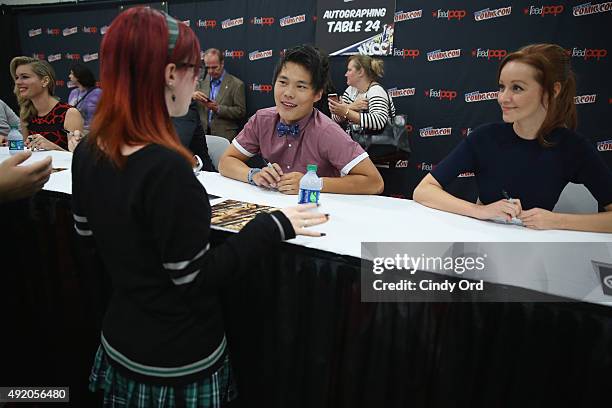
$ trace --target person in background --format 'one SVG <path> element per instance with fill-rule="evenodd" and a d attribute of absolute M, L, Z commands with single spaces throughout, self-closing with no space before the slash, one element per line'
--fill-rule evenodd
<path fill-rule="evenodd" d="M 336 94 L 337 90 L 334 86 L 330 75 L 328 75 L 328 79 L 325 87 L 323 91 L 321 99 L 314 104 L 315 108 L 327 116 L 331 118 L 331 112 L 329 108 L 328 96 L 331 94 Z"/>
<path fill-rule="evenodd" d="M 570 65 L 570 58 L 562 47 L 552 44 L 536 44 L 527 46 L 506 56 L 501 62 L 497 76 L 499 87 L 498 102 L 501 108 L 504 123 L 489 124 L 478 127 L 464 140 L 429 174 L 424 178 L 414 191 L 414 200 L 429 207 L 481 219 L 500 219 L 508 221 L 517 217 L 525 227 L 536 229 L 562 229 L 612 233 L 612 173 L 589 141 L 584 137 L 576 133 L 577 115 L 574 100 L 576 89 L 575 78 Z M 552 212 L 561 193 L 569 182 L 584 184 L 606 211 L 598 214 L 565 214 Z M 476 204 L 454 197 L 443 189 L 462 172 L 474 172 L 479 192 L 479 200 Z"/>
<path fill-rule="evenodd" d="M 275 106 L 257 111 L 251 118 L 220 159 L 219 171 L 224 176 L 259 186 L 276 189 L 285 194 L 298 194 L 299 184 L 308 164 L 318 165 L 317 173 L 323 180 L 322 192 L 350 194 L 379 194 L 384 186 L 382 178 L 365 151 L 328 117 L 313 107 L 320 98 L 327 81 L 329 67 L 328 58 L 311 46 L 305 45 L 288 50 L 278 62 L 274 75 L 274 92 Z M 262 168 L 250 168 L 244 163 L 256 154 L 260 154 L 271 164 Z"/>
<path fill-rule="evenodd" d="M 70 67 L 69 79 L 76 87 L 69 93 L 68 103 L 80 112 L 84 120 L 84 129 L 89 129 L 90 124 L 97 107 L 102 91 L 100 88 L 96 87 L 96 81 L 93 73 L 88 67 L 80 63 L 75 63 Z"/>
<path fill-rule="evenodd" d="M 186 115 L 178 117 L 172 117 L 172 121 L 178 136 L 182 144 L 187 148 L 195 155 L 199 157 L 202 163 L 201 170 L 212 172 L 216 171 L 208 152 L 208 148 L 206 140 L 206 136 L 201 123 L 197 107 L 197 102 L 192 101 Z"/>
<path fill-rule="evenodd" d="M 348 87 L 343 94 L 340 101 L 329 99 L 329 107 L 333 119 L 338 123 L 347 127 L 355 125 L 367 132 L 378 133 L 383 130 L 389 118 L 395 116 L 395 107 L 391 98 L 379 82 L 384 74 L 384 66 L 382 60 L 365 55 L 355 55 L 348 58 L 347 71 L 345 75 Z"/>
<path fill-rule="evenodd" d="M 193 174 L 194 157 L 178 140 L 170 118 L 187 114 L 199 73 L 199 41 L 191 28 L 170 16 L 148 7 L 128 8 L 116 17 L 103 38 L 100 51 L 101 82 L 104 89 L 89 135 L 76 147 L 72 167 L 72 194 L 75 229 L 82 244 L 92 246 L 102 260 L 113 281 L 113 293 L 104 317 L 101 340 L 90 378 L 90 390 L 103 390 L 104 407 L 178 407 L 197 408 L 220 407 L 233 397 L 232 377 L 219 294 L 264 257 L 272 257 L 281 241 L 300 235 L 319 236 L 324 234 L 307 228 L 327 222 L 327 215 L 315 212 L 316 205 L 303 205 L 258 215 L 224 243 L 211 248 L 211 210 L 206 190 Z"/>
<path fill-rule="evenodd" d="M 331 70 L 328 70 L 327 78 L 322 94 L 321 99 L 314 104 L 314 107 L 327 116 L 331 118 L 331 113 L 329 109 L 328 95 L 333 94 L 337 94 L 337 91 L 333 83 L 331 76 Z M 315 47 L 315 49 L 321 53 L 322 52 L 319 48 Z"/>
<path fill-rule="evenodd" d="M 20 107 L 20 118 L 22 126 L 22 132 L 26 146 L 34 150 L 68 150 L 68 134 L 77 130 L 83 132 L 83 119 L 78 110 L 65 103 L 61 102 L 54 97 L 55 79 L 55 73 L 49 62 L 29 57 L 21 56 L 13 58 L 10 64 L 10 72 L 15 81 L 14 92 Z"/>
<path fill-rule="evenodd" d="M 200 116 L 203 128 L 207 134 L 225 137 L 231 142 L 238 132 L 246 116 L 245 87 L 243 81 L 228 73 L 224 67 L 224 56 L 222 52 L 214 47 L 206 51 L 204 55 L 204 62 L 206 69 L 206 76 L 199 84 L 193 97 L 199 104 Z"/>
<path fill-rule="evenodd" d="M 19 118 L 13 111 L 4 101 L 0 100 L 0 146 L 7 146 L 7 136 L 10 130 L 10 126 L 16 126 L 20 129 L 21 125 Z"/>

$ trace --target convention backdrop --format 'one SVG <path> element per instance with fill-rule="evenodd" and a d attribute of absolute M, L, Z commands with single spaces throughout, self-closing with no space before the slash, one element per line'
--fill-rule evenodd
<path fill-rule="evenodd" d="M 395 9 L 395 0 L 360 0 L 359 2 L 339 0 L 318 0 L 317 4 L 316 45 L 327 49 L 329 56 L 358 54 L 388 56 L 393 54 L 394 13 Z"/>
<path fill-rule="evenodd" d="M 394 99 L 398 112 L 407 114 L 409 135 L 414 150 L 410 160 L 386 171 L 387 193 L 409 197 L 416 183 L 477 125 L 502 119 L 496 100 L 496 70 L 499 62 L 507 53 L 527 44 L 539 42 L 554 42 L 564 47 L 571 56 L 578 83 L 576 103 L 579 115 L 579 131 L 590 138 L 608 164 L 612 167 L 612 86 L 610 57 L 608 53 L 612 15 L 612 2 L 552 1 L 544 3 L 533 0 L 410 1 L 395 0 L 392 55 L 383 57 L 385 64 L 384 84 Z M 225 51 L 226 69 L 243 80 L 247 87 L 247 106 L 249 114 L 273 104 L 271 77 L 274 65 L 283 50 L 300 43 L 314 43 L 318 21 L 316 0 L 291 1 L 273 0 L 221 0 L 215 1 L 171 1 L 167 3 L 152 3 L 157 7 L 168 7 L 169 12 L 189 24 L 199 37 L 203 48 L 216 47 Z M 65 101 L 69 91 L 66 87 L 69 64 L 73 61 L 84 61 L 97 73 L 99 43 L 119 8 L 116 4 L 99 4 L 94 7 L 82 5 L 60 6 L 53 8 L 17 10 L 20 39 L 24 54 L 37 56 L 51 62 L 58 74 L 58 95 Z M 336 88 L 341 92 L 345 87 L 346 56 L 332 57 L 332 77 Z M 472 175 L 466 174 L 453 186 L 467 197 L 475 198 Z M 353 9 L 359 9 L 361 0 L 349 2 Z M 333 43 L 328 52 L 337 51 Z M 368 7 L 374 2 L 362 0 Z"/>

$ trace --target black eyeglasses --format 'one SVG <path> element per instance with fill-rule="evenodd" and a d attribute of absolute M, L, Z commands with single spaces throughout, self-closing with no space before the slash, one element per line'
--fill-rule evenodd
<path fill-rule="evenodd" d="M 189 63 L 185 63 L 181 62 L 182 63 L 176 63 L 176 65 L 177 69 L 186 68 L 184 67 L 191 68 L 202 67 L 198 64 L 199 65 Z"/>
<path fill-rule="evenodd" d="M 180 62 L 176 64 L 177 69 L 189 68 L 193 68 L 193 69 L 198 71 L 198 80 L 202 79 L 202 68 L 200 64 L 194 64 L 182 62 Z"/>

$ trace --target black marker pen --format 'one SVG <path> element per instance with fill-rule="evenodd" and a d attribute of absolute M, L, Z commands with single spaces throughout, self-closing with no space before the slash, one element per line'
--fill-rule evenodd
<path fill-rule="evenodd" d="M 511 198 L 510 197 L 506 190 L 502 189 L 501 192 L 504 198 L 510 202 L 511 202 L 515 201 Z"/>

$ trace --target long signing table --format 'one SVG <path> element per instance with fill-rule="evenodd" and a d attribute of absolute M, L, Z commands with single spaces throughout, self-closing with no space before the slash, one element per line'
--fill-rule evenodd
<path fill-rule="evenodd" d="M 530 230 L 522 227 L 485 222 L 426 208 L 412 201 L 386 197 L 322 194 L 319 211 L 331 214 L 329 223 L 316 227 L 328 235 L 321 238 L 299 237 L 279 246 L 278 256 L 262 261 L 223 294 L 230 348 L 243 406 L 313 407 L 426 406 L 512 406 L 561 404 L 590 405 L 612 377 L 612 296 L 607 295 L 593 262 L 612 264 L 612 234 Z M 105 304 L 112 290 L 102 267 L 83 254 L 72 232 L 70 208 L 70 152 L 34 152 L 31 161 L 52 155 L 54 167 L 68 169 L 54 173 L 42 192 L 30 200 L 4 205 L 2 228 L 15 267 L 0 274 L 2 295 L 7 303 L 2 309 L 16 326 L 8 348 L 24 352 L 7 355 L 12 375 L 0 383 L 28 385 L 71 384 L 73 406 L 85 406 L 91 398 L 84 390 Z M 483 274 L 462 276 L 474 280 L 483 279 L 497 302 L 479 302 L 469 296 L 442 302 L 391 302 L 363 301 L 363 283 L 374 258 L 405 252 L 440 256 L 488 253 L 489 267 Z M 215 173 L 201 173 L 198 177 L 210 195 L 279 207 L 295 205 L 297 196 L 287 196 L 222 177 Z M 423 268 L 416 276 L 435 280 L 445 272 Z M 215 231 L 212 244 L 220 244 L 230 233 Z M 5 147 L 0 152 L 0 162 L 8 157 Z"/>

